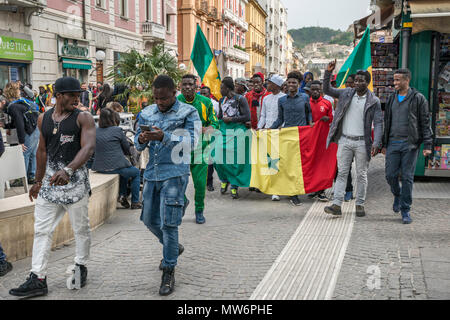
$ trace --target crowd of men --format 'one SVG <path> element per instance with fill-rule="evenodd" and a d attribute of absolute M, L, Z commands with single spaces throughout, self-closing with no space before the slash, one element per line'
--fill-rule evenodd
<path fill-rule="evenodd" d="M 221 99 L 215 99 L 208 87 L 199 87 L 196 76 L 189 74 L 183 76 L 178 91 L 173 79 L 165 75 L 158 76 L 152 84 L 154 103 L 140 111 L 134 143 L 135 148 L 142 153 L 148 153 L 148 161 L 143 177 L 142 206 L 134 200 L 135 208 L 142 208 L 140 219 L 163 245 L 160 267 L 162 274 L 159 295 L 169 295 L 174 291 L 176 261 L 185 248 L 179 243 L 178 229 L 190 201 L 185 196 L 190 174 L 193 179 L 195 191 L 195 217 L 198 224 L 206 223 L 204 202 L 206 190 L 213 191 L 213 165 L 203 158 L 197 161 L 196 154 L 202 155 L 207 143 L 199 137 L 217 128 L 223 123 L 240 123 L 253 130 L 262 130 L 314 125 L 321 120 L 330 126 L 327 143 L 338 143 L 337 172 L 332 205 L 325 207 L 325 213 L 340 216 L 342 202 L 354 198 L 350 171 L 354 160 L 356 168 L 356 216 L 363 218 L 368 180 L 367 175 L 370 159 L 380 153 L 386 154 L 386 178 L 394 195 L 393 212 L 401 212 L 402 223 L 412 223 L 410 212 L 414 169 L 420 146 L 424 144 L 424 155 L 430 155 L 432 139 L 427 99 L 408 85 L 412 75 L 406 68 L 395 71 L 394 80 L 396 91 L 389 100 L 383 113 L 379 99 L 368 88 L 372 77 L 366 69 L 348 77 L 345 88 L 336 88 L 335 79 L 332 75 L 336 62 L 332 60 L 325 71 L 323 82 L 316 80 L 310 72 L 304 75 L 297 71 L 290 72 L 286 79 L 274 74 L 267 80 L 262 73 L 255 73 L 249 82 L 245 79 L 223 78 L 220 89 Z M 10 290 L 11 295 L 25 297 L 48 294 L 46 279 L 48 259 L 53 231 L 67 209 L 70 216 L 75 235 L 76 251 L 74 276 L 71 287 L 80 288 L 86 284 L 90 242 L 88 207 L 90 189 L 87 164 L 92 155 L 99 152 L 98 144 L 106 145 L 107 137 L 115 137 L 118 147 L 123 139 L 117 130 L 104 131 L 98 141 L 100 131 L 117 125 L 115 111 L 103 110 L 100 116 L 103 122 L 97 130 L 91 114 L 77 108 L 84 91 L 77 80 L 72 78 L 59 78 L 54 87 L 55 106 L 37 117 L 37 158 L 35 182 L 29 193 L 30 201 L 35 200 L 35 231 L 31 272 L 24 284 Z M 238 187 L 222 180 L 220 193 L 227 193 L 229 186 L 232 199 L 239 199 Z M 323 201 L 328 201 L 323 190 L 308 196 Z M 302 205 L 299 196 L 288 198 L 294 206 Z M 187 141 L 179 135 L 177 130 L 190 133 Z M 187 144 L 191 152 L 186 155 L 180 145 Z M 189 161 L 174 161 L 173 154 L 177 155 Z M 272 195 L 272 201 L 280 201 L 279 195 Z M 10 266 L 6 264 L 5 270 L 10 270 Z"/>

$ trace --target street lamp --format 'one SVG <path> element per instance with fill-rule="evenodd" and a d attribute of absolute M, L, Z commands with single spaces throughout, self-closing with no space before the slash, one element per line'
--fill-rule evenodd
<path fill-rule="evenodd" d="M 96 60 L 101 62 L 105 59 L 106 55 L 106 53 L 102 50 L 97 50 L 95 56 Z"/>
<path fill-rule="evenodd" d="M 105 59 L 106 55 L 106 54 L 103 50 L 100 50 L 96 51 L 95 57 L 97 61 L 96 67 L 97 77 L 97 83 L 99 82 L 103 83 L 103 60 Z"/>

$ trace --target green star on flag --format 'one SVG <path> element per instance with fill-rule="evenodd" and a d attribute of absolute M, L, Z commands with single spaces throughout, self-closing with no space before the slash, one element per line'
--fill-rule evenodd
<path fill-rule="evenodd" d="M 277 171 L 279 171 L 278 164 L 279 160 L 280 161 L 279 157 L 278 159 L 272 159 L 270 155 L 268 153 L 267 155 L 268 163 L 268 167 L 269 169 L 273 169 Z"/>

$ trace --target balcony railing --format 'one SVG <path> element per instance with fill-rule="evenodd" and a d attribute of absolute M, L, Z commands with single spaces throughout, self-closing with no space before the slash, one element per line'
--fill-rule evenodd
<path fill-rule="evenodd" d="M 166 30 L 165 26 L 152 22 L 144 22 L 142 25 L 142 34 L 145 39 L 154 41 L 158 41 L 165 40 L 166 34 Z"/>
<path fill-rule="evenodd" d="M 247 30 L 248 32 L 248 24 L 247 22 L 240 18 L 238 18 L 237 27 L 246 32 Z"/>
<path fill-rule="evenodd" d="M 210 6 L 208 9 L 207 15 L 207 19 L 210 21 L 214 21 L 218 19 L 218 12 L 217 8 Z"/>
<path fill-rule="evenodd" d="M 224 51 L 226 56 L 231 60 L 240 62 L 241 63 L 246 63 L 250 61 L 250 57 L 248 53 L 239 49 L 231 47 L 227 47 L 222 51 Z"/>
<path fill-rule="evenodd" d="M 208 1 L 202 0 L 196 0 L 195 3 L 195 8 L 197 12 L 197 14 L 202 15 L 206 15 L 208 12 Z"/>
<path fill-rule="evenodd" d="M 5 8 L 9 6 L 9 10 L 14 10 L 21 9 L 24 13 L 24 26 L 31 26 L 31 22 L 32 16 L 36 13 L 41 13 L 47 6 L 47 0 L 0 0 L 0 6 L 4 6 Z"/>
<path fill-rule="evenodd" d="M 42 8 L 47 6 L 47 0 L 0 0 L 0 5 L 12 5 L 20 7 L 28 8 L 35 7 L 40 7 Z"/>
<path fill-rule="evenodd" d="M 225 8 L 224 11 L 224 19 L 231 22 L 233 24 L 237 25 L 239 20 L 238 16 L 233 13 L 233 11 L 227 8 Z"/>

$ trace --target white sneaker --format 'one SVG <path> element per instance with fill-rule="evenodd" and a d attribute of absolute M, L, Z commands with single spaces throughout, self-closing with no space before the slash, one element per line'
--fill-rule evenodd
<path fill-rule="evenodd" d="M 280 201 L 280 197 L 277 195 L 272 195 L 272 201 Z"/>

